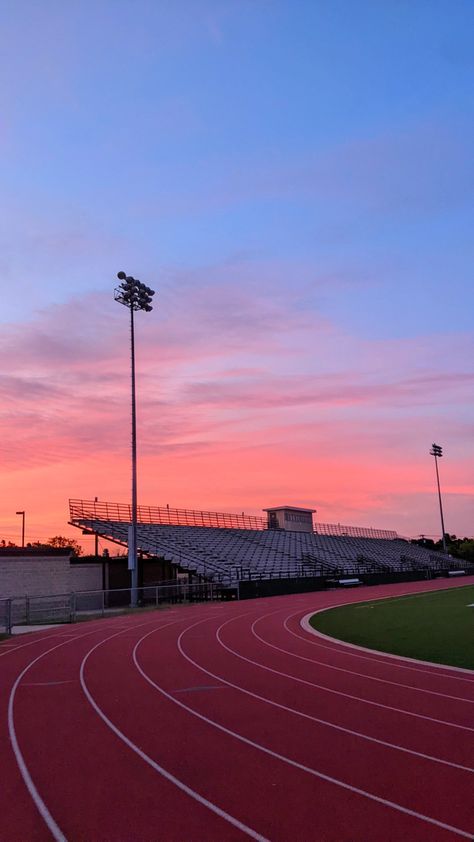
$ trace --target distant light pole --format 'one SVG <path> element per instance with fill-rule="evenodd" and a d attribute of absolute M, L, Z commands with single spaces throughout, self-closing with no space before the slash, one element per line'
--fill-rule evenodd
<path fill-rule="evenodd" d="M 95 553 L 95 557 L 98 558 L 99 552 L 98 544 L 99 538 L 98 539 L 98 534 L 97 530 L 94 534 L 95 538 L 94 545 Z M 96 496 L 95 495 L 94 502 L 98 502 L 98 497 Z"/>
<path fill-rule="evenodd" d="M 438 493 L 440 513 L 442 530 L 442 538 L 443 550 L 446 554 L 447 551 L 445 535 L 444 519 L 443 514 L 442 501 L 440 487 L 439 473 L 438 468 L 438 464 L 437 460 L 443 456 L 442 447 L 434 443 L 433 443 L 430 451 L 430 455 L 434 456 L 435 462 L 437 482 Z"/>
<path fill-rule="evenodd" d="M 138 598 L 137 527 L 137 464 L 136 441 L 136 401 L 135 378 L 135 349 L 134 326 L 134 312 L 140 310 L 147 312 L 152 312 L 151 302 L 154 291 L 131 276 L 127 276 L 125 272 L 117 272 L 117 277 L 122 283 L 115 289 L 114 296 L 115 300 L 129 308 L 131 320 L 131 388 L 132 410 L 132 509 L 131 524 L 128 537 L 128 567 L 131 572 L 131 605 L 137 605 Z"/>
<path fill-rule="evenodd" d="M 17 511 L 16 514 L 22 516 L 22 543 L 21 545 L 23 549 L 25 545 L 25 511 Z"/>

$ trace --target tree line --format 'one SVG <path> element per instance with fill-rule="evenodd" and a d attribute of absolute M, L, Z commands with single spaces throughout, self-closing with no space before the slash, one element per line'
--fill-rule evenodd
<path fill-rule="evenodd" d="M 459 538 L 454 534 L 445 533 L 445 537 L 447 552 L 454 557 L 474 563 L 474 539 L 466 537 Z M 419 538 L 410 542 L 433 551 L 443 551 L 443 544 L 441 539 L 435 542 L 432 539 L 421 536 Z"/>
<path fill-rule="evenodd" d="M 46 549 L 53 548 L 70 548 L 73 555 L 78 556 L 83 555 L 83 548 L 75 539 L 64 536 L 58 535 L 49 539 L 45 542 L 38 541 L 27 543 L 25 548 L 42 548 Z M 20 548 L 19 545 L 11 541 L 5 541 L 4 539 L 0 541 L 0 548 Z"/>

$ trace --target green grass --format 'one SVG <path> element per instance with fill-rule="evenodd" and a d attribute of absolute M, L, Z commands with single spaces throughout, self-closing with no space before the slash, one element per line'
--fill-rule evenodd
<path fill-rule="evenodd" d="M 474 586 L 465 586 L 447 590 L 354 604 L 332 609 L 313 616 L 310 621 L 312 626 L 323 633 L 358 645 L 409 657 L 467 668 L 474 670 L 474 607 L 468 607 L 474 600 Z"/>

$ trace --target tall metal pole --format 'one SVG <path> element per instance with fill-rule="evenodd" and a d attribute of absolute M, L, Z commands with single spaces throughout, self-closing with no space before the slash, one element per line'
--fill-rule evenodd
<path fill-rule="evenodd" d="M 437 484 L 439 503 L 441 521 L 442 533 L 442 538 L 443 552 L 447 553 L 444 522 L 440 484 L 438 466 L 437 459 L 443 455 L 443 451 L 441 446 L 433 442 L 430 454 L 434 457 L 436 470 Z"/>
<path fill-rule="evenodd" d="M 98 543 L 99 539 L 98 534 L 97 532 L 94 533 L 95 537 L 94 546 L 95 552 L 95 556 L 97 559 L 99 554 L 98 547 Z M 97 495 L 94 499 L 94 502 L 98 502 L 98 498 Z"/>
<path fill-rule="evenodd" d="M 439 504 L 441 521 L 442 531 L 442 536 L 443 552 L 447 553 L 444 522 L 440 484 L 437 457 L 436 453 L 434 456 L 435 462 L 437 481 Z"/>
<path fill-rule="evenodd" d="M 151 302 L 155 292 L 147 286 L 121 270 L 117 275 L 118 279 L 123 282 L 115 290 L 114 299 L 130 309 L 131 372 L 132 424 L 132 502 L 131 521 L 128 532 L 128 568 L 131 573 L 131 606 L 136 606 L 138 602 L 138 571 L 137 548 L 137 484 L 136 409 L 135 358 L 134 310 L 139 310 L 150 313 L 153 309 Z"/>
<path fill-rule="evenodd" d="M 134 310 L 132 306 L 130 309 L 131 319 L 131 388 L 132 410 L 132 506 L 131 529 L 131 544 L 132 558 L 128 560 L 131 567 L 131 602 L 132 606 L 136 606 L 138 601 L 138 573 L 137 550 L 136 532 L 137 528 L 137 454 L 136 431 L 136 393 L 135 370 L 135 348 L 134 325 Z"/>

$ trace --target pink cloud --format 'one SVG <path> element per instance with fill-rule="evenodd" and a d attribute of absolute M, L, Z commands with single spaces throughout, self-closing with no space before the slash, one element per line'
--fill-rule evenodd
<path fill-rule="evenodd" d="M 472 423 L 465 416 L 465 398 L 474 378 L 467 365 L 470 337 L 438 337 L 370 342 L 345 334 L 312 311 L 299 311 L 291 293 L 269 296 L 269 282 L 256 289 L 248 277 L 235 289 L 233 273 L 227 288 L 213 279 L 205 287 L 185 279 L 178 290 L 166 283 L 163 308 L 139 320 L 138 345 L 140 496 L 143 502 L 200 508 L 254 511 L 284 501 L 318 507 L 320 520 L 377 525 L 410 533 L 433 532 L 438 528 L 431 461 L 427 452 L 432 440 L 440 440 L 448 453 L 442 468 L 450 530 L 461 533 L 470 531 L 472 496 Z M 6 373 L 0 380 L 0 456 L 8 482 L 0 507 L 8 522 L 10 508 L 29 508 L 32 529 L 60 531 L 67 517 L 66 502 L 69 496 L 129 499 L 129 373 L 127 312 L 101 293 L 44 310 L 27 323 L 9 326 L 0 339 L 0 365 Z"/>

